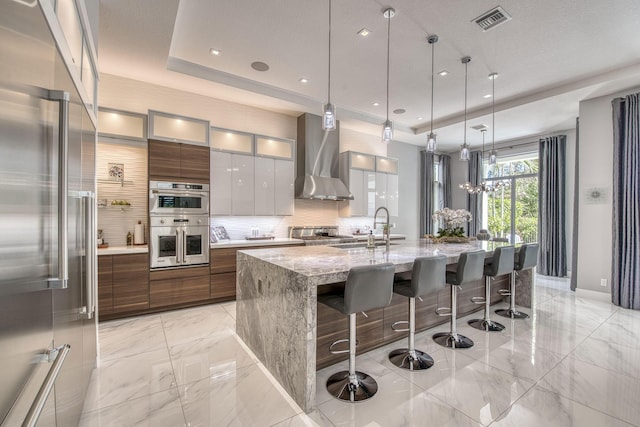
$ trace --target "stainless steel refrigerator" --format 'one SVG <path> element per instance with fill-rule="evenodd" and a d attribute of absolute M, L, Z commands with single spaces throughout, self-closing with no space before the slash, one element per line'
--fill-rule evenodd
<path fill-rule="evenodd" d="M 96 294 L 95 207 L 95 151 L 96 131 L 57 47 L 40 5 L 36 1 L 6 0 L 0 4 L 0 420 L 3 425 L 22 425 L 26 419 L 33 425 L 74 426 L 78 424 L 87 387 L 96 359 L 96 329 L 95 308 Z"/>

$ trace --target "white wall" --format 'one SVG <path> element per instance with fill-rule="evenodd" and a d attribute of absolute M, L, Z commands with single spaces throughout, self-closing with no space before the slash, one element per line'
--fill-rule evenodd
<path fill-rule="evenodd" d="M 578 233 L 578 249 L 577 286 L 582 289 L 611 293 L 612 233 L 613 140 L 612 109 L 611 101 L 615 98 L 638 92 L 640 88 L 635 88 L 597 98 L 582 101 L 579 106 L 580 117 L 579 177 L 578 188 L 580 196 L 578 207 L 579 216 Z M 599 204 L 588 203 L 584 193 L 591 188 L 606 188 L 607 196 L 603 203 Z M 602 287 L 599 283 L 603 278 L 607 280 L 607 287 Z"/>

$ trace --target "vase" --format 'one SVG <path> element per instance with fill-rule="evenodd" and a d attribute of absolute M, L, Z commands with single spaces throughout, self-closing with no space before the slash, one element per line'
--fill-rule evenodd
<path fill-rule="evenodd" d="M 487 241 L 491 239 L 491 235 L 488 230 L 484 229 L 482 229 L 477 233 L 476 238 L 479 240 L 487 240 Z"/>

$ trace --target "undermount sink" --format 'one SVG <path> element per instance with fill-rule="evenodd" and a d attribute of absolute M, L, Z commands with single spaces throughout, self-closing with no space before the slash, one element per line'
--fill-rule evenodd
<path fill-rule="evenodd" d="M 343 243 L 332 245 L 329 246 L 342 249 L 367 248 L 367 242 L 355 242 L 353 243 Z M 385 242 L 383 241 L 376 241 L 375 244 L 376 247 L 383 246 L 385 246 Z M 390 242 L 390 245 L 396 245 L 399 243 L 396 243 Z"/>

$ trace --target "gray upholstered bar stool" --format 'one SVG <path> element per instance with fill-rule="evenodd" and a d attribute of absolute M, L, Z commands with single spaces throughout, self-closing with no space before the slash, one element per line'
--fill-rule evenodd
<path fill-rule="evenodd" d="M 368 399 L 376 393 L 378 388 L 376 381 L 368 374 L 355 370 L 356 344 L 356 313 L 384 307 L 390 304 L 392 293 L 395 268 L 392 263 L 361 266 L 351 268 L 346 281 L 343 295 L 328 294 L 318 296 L 318 302 L 329 306 L 349 317 L 349 340 L 337 340 L 331 344 L 331 349 L 338 343 L 349 342 L 349 350 L 336 351 L 330 350 L 332 354 L 349 353 L 349 371 L 341 371 L 332 375 L 327 382 L 327 389 L 331 395 L 339 399 L 353 402 Z"/>
<path fill-rule="evenodd" d="M 415 299 L 438 292 L 445 288 L 446 256 L 438 255 L 439 256 L 416 258 L 413 265 L 411 280 L 395 281 L 393 289 L 394 293 L 408 297 L 409 301 L 409 320 L 397 322 L 392 325 L 393 329 L 399 332 L 409 331 L 407 348 L 393 350 L 389 355 L 389 360 L 398 367 L 411 370 L 423 370 L 433 366 L 434 361 L 429 355 L 415 348 Z M 396 329 L 395 326 L 402 323 L 408 323 L 408 329 Z"/>
<path fill-rule="evenodd" d="M 537 264 L 537 258 L 539 247 L 539 243 L 529 243 L 521 246 L 515 260 L 514 269 L 511 275 L 510 291 L 506 292 L 501 292 L 502 295 L 510 296 L 510 309 L 500 309 L 495 311 L 498 315 L 514 319 L 521 319 L 530 317 L 526 313 L 520 312 L 516 309 L 515 302 L 515 294 L 516 276 L 517 272 L 535 267 Z"/>
<path fill-rule="evenodd" d="M 491 280 L 494 280 L 498 276 L 512 273 L 514 268 L 515 247 L 509 246 L 496 248 L 491 259 L 484 264 L 485 286 L 485 296 L 472 298 L 473 303 L 480 303 L 484 304 L 484 318 L 469 320 L 468 324 L 476 329 L 493 332 L 505 330 L 505 326 L 490 319 Z"/>
<path fill-rule="evenodd" d="M 457 295 L 458 287 L 470 282 L 482 279 L 485 255 L 485 250 L 465 252 L 460 254 L 456 271 L 446 271 L 446 282 L 451 285 L 451 307 L 446 309 L 447 312 L 443 314 L 443 309 L 437 309 L 437 314 L 442 315 L 451 316 L 450 325 L 450 332 L 438 333 L 433 336 L 434 341 L 442 346 L 454 348 L 469 348 L 473 346 L 473 341 L 467 337 L 457 333 L 456 325 L 457 307 Z"/>

